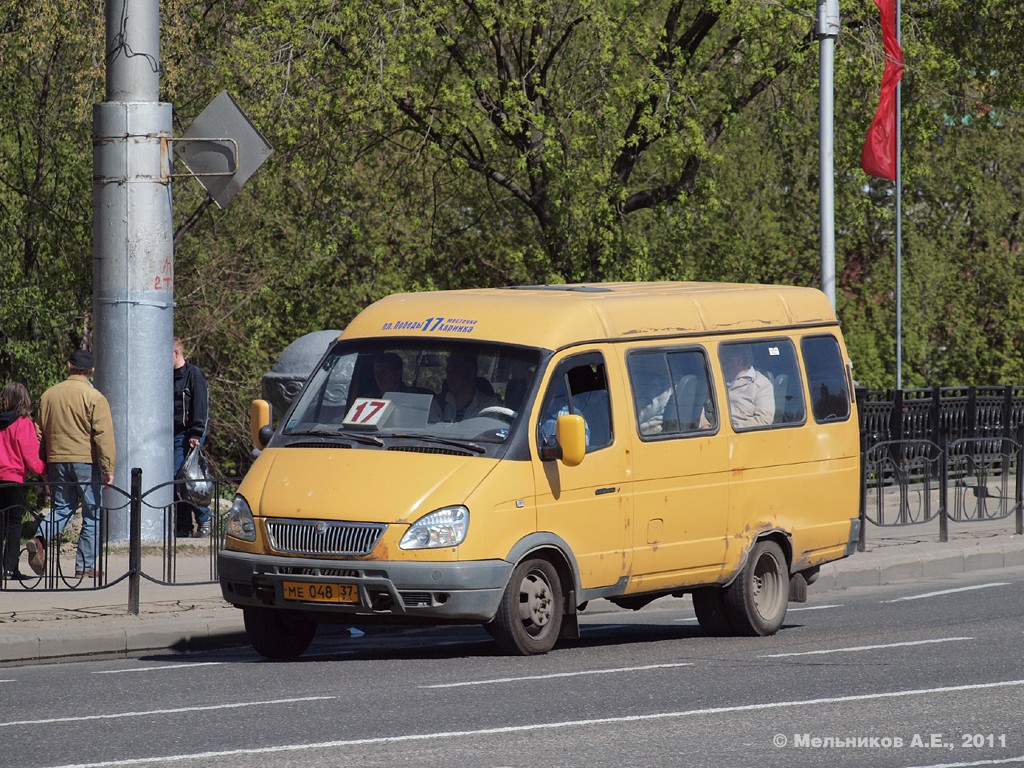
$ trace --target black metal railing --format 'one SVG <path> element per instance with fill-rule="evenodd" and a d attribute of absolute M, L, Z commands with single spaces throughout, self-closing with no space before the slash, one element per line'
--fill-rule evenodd
<path fill-rule="evenodd" d="M 939 541 L 948 541 L 948 522 L 977 522 L 1015 517 L 1015 533 L 1024 533 L 1024 488 L 1020 468 L 1024 454 L 1024 386 L 970 386 L 888 391 L 857 390 L 861 432 L 862 481 L 860 549 L 864 549 L 865 523 L 881 526 L 911 525 L 939 519 Z"/>
<path fill-rule="evenodd" d="M 102 486 L 94 567 L 88 568 L 89 557 L 79 558 L 79 549 L 83 544 L 80 527 L 88 523 L 82 517 L 80 506 L 63 531 L 45 541 L 45 555 L 42 573 L 36 573 L 29 563 L 30 548 L 34 548 L 44 509 L 52 516 L 54 492 L 58 482 L 32 482 L 23 484 L 25 505 L 17 509 L 0 509 L 0 522 L 12 513 L 22 520 L 22 540 L 18 563 L 21 578 L 10 578 L 4 569 L 0 571 L 0 590 L 25 590 L 39 592 L 104 589 L 128 580 L 129 594 L 137 599 L 141 580 L 166 585 L 204 584 L 218 581 L 216 555 L 223 541 L 223 520 L 241 478 L 235 477 L 214 477 L 214 490 L 210 504 L 210 532 L 198 530 L 196 536 L 185 536 L 183 520 L 187 516 L 192 529 L 191 518 L 196 506 L 182 492 L 184 481 L 165 483 L 142 491 L 142 470 L 132 469 L 131 487 L 127 490 L 114 486 Z"/>
<path fill-rule="evenodd" d="M 903 526 L 938 521 L 940 542 L 948 539 L 948 522 L 976 522 L 1015 518 L 1015 533 L 1024 535 L 1024 472 L 1018 471 L 1024 464 L 1024 386 L 973 386 L 883 391 L 858 389 L 861 445 L 861 550 L 865 548 L 866 525 Z M 217 553 L 223 540 L 223 518 L 241 478 L 215 478 L 210 534 L 197 539 L 180 536 L 179 518 L 192 506 L 177 490 L 183 481 L 165 483 L 143 491 L 141 470 L 133 469 L 131 489 L 104 486 L 95 569 L 78 573 L 74 532 L 47 542 L 45 571 L 37 575 L 28 568 L 24 549 L 18 560 L 24 579 L 10 579 L 0 568 L 0 590 L 55 591 L 73 589 L 103 589 L 128 579 L 130 604 L 137 601 L 141 579 L 167 585 L 211 583 L 217 580 Z M 30 539 L 56 483 L 26 483 L 25 535 Z M 110 520 L 127 515 L 127 539 L 122 529 L 113 537 Z M 159 533 L 144 535 L 143 520 L 162 520 Z"/>

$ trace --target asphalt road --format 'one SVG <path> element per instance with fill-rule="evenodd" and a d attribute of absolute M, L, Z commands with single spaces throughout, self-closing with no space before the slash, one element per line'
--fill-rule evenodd
<path fill-rule="evenodd" d="M 667 766 L 1024 766 L 1024 658 L 1024 569 L 1007 569 L 889 587 L 812 593 L 810 603 L 792 606 L 783 629 L 771 638 L 707 638 L 696 625 L 688 599 L 661 601 L 638 612 L 604 611 L 596 605 L 584 617 L 584 639 L 562 644 L 545 657 L 499 657 L 487 635 L 479 628 L 372 630 L 353 638 L 339 630 L 321 633 L 305 657 L 291 663 L 268 663 L 246 648 L 200 654 L 0 669 L 0 765 L 33 768 L 40 766 L 397 766 L 479 768 Z"/>

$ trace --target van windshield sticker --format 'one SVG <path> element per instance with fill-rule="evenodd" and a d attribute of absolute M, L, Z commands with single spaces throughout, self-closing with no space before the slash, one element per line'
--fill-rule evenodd
<path fill-rule="evenodd" d="M 381 331 L 412 331 L 419 330 L 425 333 L 459 333 L 468 334 L 474 331 L 478 321 L 474 319 L 452 318 L 442 316 L 430 317 L 420 320 L 400 320 L 384 323 L 381 327 Z"/>
<path fill-rule="evenodd" d="M 768 350 L 769 356 L 778 356 L 780 355 L 780 351 L 778 347 L 769 347 Z"/>

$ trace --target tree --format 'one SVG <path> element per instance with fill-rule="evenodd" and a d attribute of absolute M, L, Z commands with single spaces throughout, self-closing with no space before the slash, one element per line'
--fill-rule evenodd
<path fill-rule="evenodd" d="M 0 374 L 24 382 L 36 397 L 47 386 L 62 377 L 68 353 L 91 339 L 91 294 L 90 128 L 91 104 L 102 74 L 89 52 L 96 43 L 96 30 L 102 30 L 102 15 L 93 6 L 43 3 L 40 8 L 6 2 L 0 10 L 0 265 Z"/>
<path fill-rule="evenodd" d="M 162 99 L 173 104 L 179 133 L 221 89 L 232 93 L 276 150 L 225 212 L 212 208 L 182 229 L 175 262 L 176 330 L 211 380 L 215 457 L 223 471 L 244 470 L 248 460 L 247 402 L 260 394 L 260 378 L 288 343 L 309 331 L 341 327 L 367 303 L 391 291 L 603 279 L 690 279 L 818 284 L 817 45 L 810 35 L 815 5 L 654 0 L 643 4 L 586 0 L 441 1 L 342 3 L 335 0 L 162 0 Z M 1021 375 L 1020 163 L 1015 152 L 1024 89 L 1016 51 L 1024 47 L 1022 9 L 1008 0 L 938 1 L 904 9 L 903 191 L 905 378 L 908 385 L 955 382 L 1016 383 Z M 79 0 L 42 0 L 31 6 L 0 0 L 0 287 L 0 373 L 28 382 L 35 393 L 61 375 L 61 358 L 91 335 L 91 105 L 103 99 L 103 21 L 95 4 Z M 871 180 L 859 170 L 860 148 L 877 99 L 882 66 L 877 10 L 869 0 L 844 3 L 836 63 L 836 207 L 838 310 L 862 385 L 892 387 L 895 368 L 894 216 L 891 184 Z M 174 181 L 176 225 L 182 226 L 205 198 L 198 183 Z"/>

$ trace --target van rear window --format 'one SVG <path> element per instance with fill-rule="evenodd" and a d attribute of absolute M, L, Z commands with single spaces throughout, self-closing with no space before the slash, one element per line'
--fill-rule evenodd
<path fill-rule="evenodd" d="M 850 417 L 850 396 L 844 364 L 837 339 L 830 335 L 805 337 L 801 342 L 801 346 L 808 379 L 812 412 L 817 422 L 844 421 Z"/>

